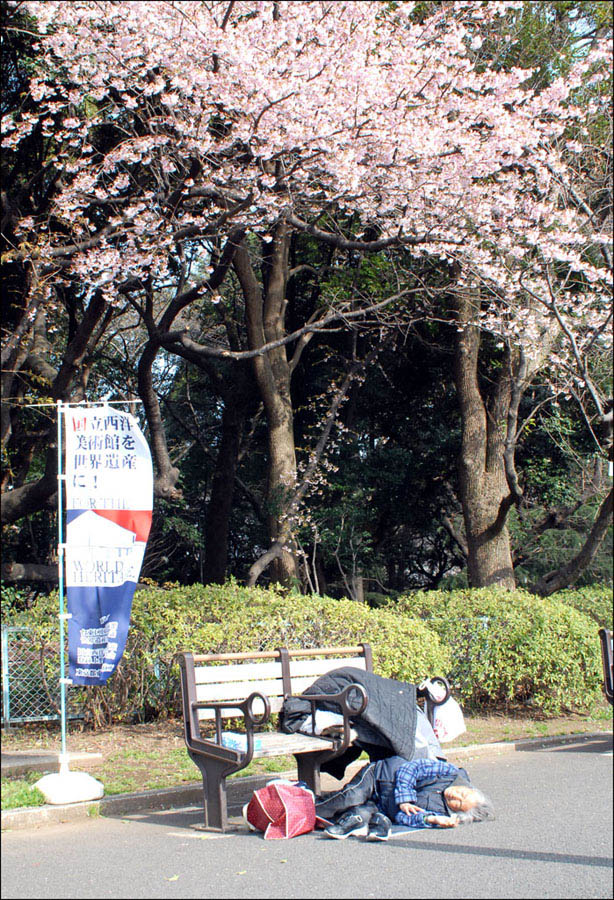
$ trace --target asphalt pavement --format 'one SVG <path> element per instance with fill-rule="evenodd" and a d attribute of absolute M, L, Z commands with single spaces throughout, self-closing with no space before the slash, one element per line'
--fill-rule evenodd
<path fill-rule="evenodd" d="M 198 829 L 203 816 L 199 806 L 91 818 L 77 822 L 5 832 L 2 838 L 2 898 L 21 898 L 221 898 L 289 898 L 529 898 L 612 898 L 612 735 L 601 735 L 556 745 L 532 745 L 514 752 L 493 752 L 463 761 L 474 782 L 493 798 L 497 812 L 496 820 L 450 830 L 418 830 L 376 845 L 358 837 L 335 842 L 318 831 L 286 841 L 268 841 L 241 826 L 228 835 L 215 835 Z"/>

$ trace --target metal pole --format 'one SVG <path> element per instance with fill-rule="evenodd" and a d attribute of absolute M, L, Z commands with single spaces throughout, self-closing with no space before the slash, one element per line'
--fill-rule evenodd
<path fill-rule="evenodd" d="M 66 746 L 66 685 L 67 681 L 65 675 L 65 619 L 66 621 L 64 590 L 64 551 L 63 526 L 63 484 L 65 477 L 63 470 L 62 430 L 62 419 L 63 405 L 62 400 L 57 400 L 57 435 L 58 457 L 58 565 L 59 587 L 59 621 L 60 643 L 60 690 L 61 712 L 61 743 L 60 772 L 68 762 Z"/>
<path fill-rule="evenodd" d="M 4 723 L 5 727 L 10 728 L 11 723 L 10 702 L 10 670 L 8 634 L 8 626 L 2 625 L 2 671 L 3 693 L 3 709 Z"/>

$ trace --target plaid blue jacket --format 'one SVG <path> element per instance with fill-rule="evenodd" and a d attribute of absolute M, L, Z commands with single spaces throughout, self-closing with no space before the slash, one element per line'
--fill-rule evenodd
<path fill-rule="evenodd" d="M 417 759 L 399 767 L 395 776 L 395 802 L 398 807 L 402 803 L 410 803 L 418 805 L 417 791 L 424 784 L 439 778 L 454 777 L 460 772 L 457 767 L 443 760 Z M 417 813 L 408 815 L 399 809 L 395 817 L 395 822 L 402 825 L 416 827 L 430 827 L 424 823 L 424 813 Z M 442 814 L 432 810 L 426 810 L 426 814 Z"/>

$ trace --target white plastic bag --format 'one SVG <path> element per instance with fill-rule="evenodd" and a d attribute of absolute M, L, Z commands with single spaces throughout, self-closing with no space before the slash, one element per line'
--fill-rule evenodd
<path fill-rule="evenodd" d="M 323 710 L 316 710 L 315 717 L 315 732 L 312 732 L 312 718 L 310 714 L 301 726 L 299 730 L 303 733 L 310 735 L 314 733 L 319 736 L 327 729 L 337 726 L 342 727 L 344 722 L 343 716 L 337 713 Z"/>
<path fill-rule="evenodd" d="M 463 714 L 459 705 L 455 699 L 450 697 L 442 704 L 435 707 L 435 713 L 433 729 L 440 743 L 452 741 L 466 730 Z"/>

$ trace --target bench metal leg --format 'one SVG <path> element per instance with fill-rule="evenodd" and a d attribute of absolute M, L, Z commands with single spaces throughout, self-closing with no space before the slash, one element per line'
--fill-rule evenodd
<path fill-rule="evenodd" d="M 210 830 L 224 832 L 228 829 L 226 779 L 229 769 L 228 762 L 209 758 L 205 760 L 195 756 L 191 756 L 202 774 L 204 798 L 204 827 Z M 231 766 L 230 771 L 235 769 Z"/>
<path fill-rule="evenodd" d="M 297 773 L 299 781 L 304 781 L 317 797 L 320 793 L 320 776 L 321 752 L 313 753 L 300 753 L 294 754 L 297 765 Z"/>

